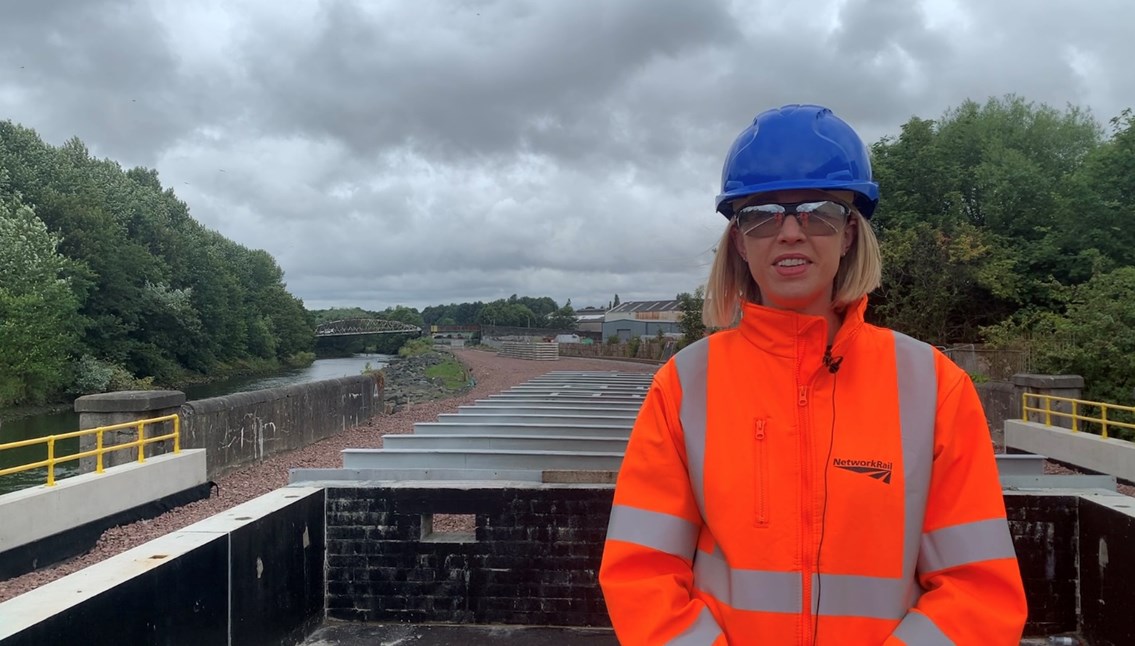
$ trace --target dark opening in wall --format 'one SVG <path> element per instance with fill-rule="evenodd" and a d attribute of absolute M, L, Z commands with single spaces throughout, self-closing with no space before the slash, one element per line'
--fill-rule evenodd
<path fill-rule="evenodd" d="M 440 542 L 463 543 L 476 542 L 474 514 L 427 514 L 422 514 L 421 527 L 421 541 L 426 542 Z"/>

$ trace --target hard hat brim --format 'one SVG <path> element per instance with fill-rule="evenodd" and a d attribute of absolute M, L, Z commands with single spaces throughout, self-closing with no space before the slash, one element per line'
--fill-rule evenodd
<path fill-rule="evenodd" d="M 793 190 L 825 190 L 832 191 L 841 190 L 855 192 L 854 205 L 864 218 L 870 219 L 877 205 L 879 196 L 879 186 L 874 182 L 843 182 L 827 180 L 815 180 L 793 179 L 743 186 L 721 194 L 716 197 L 716 210 L 730 219 L 733 215 L 730 203 L 735 199 L 768 192 Z"/>

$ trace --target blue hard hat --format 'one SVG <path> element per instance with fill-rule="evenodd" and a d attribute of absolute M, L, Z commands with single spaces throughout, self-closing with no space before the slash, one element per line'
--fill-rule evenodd
<path fill-rule="evenodd" d="M 865 218 L 870 218 L 878 203 L 879 187 L 872 179 L 871 167 L 867 149 L 862 140 L 852 128 L 829 109 L 818 105 L 788 105 L 760 113 L 750 126 L 738 135 L 729 151 L 723 167 L 721 194 L 716 197 L 716 209 L 727 217 L 732 217 L 731 201 L 744 196 L 771 191 L 801 189 L 846 190 L 855 193 L 854 205 Z"/>

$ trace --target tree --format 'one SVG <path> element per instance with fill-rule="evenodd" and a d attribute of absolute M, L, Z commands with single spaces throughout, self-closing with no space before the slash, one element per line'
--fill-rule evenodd
<path fill-rule="evenodd" d="M 172 190 L 163 190 L 157 172 L 146 168 L 123 169 L 114 161 L 94 159 L 82 141 L 74 138 L 57 148 L 45 144 L 35 132 L 6 121 L 0 123 L 0 169 L 9 169 L 0 182 L 0 195 L 19 195 L 57 240 L 57 252 L 68 261 L 60 271 L 77 303 L 77 312 L 69 318 L 78 335 L 69 346 L 57 349 L 59 356 L 88 357 L 82 365 L 103 367 L 135 377 L 153 376 L 160 385 L 174 385 L 191 371 L 205 374 L 226 366 L 238 366 L 253 358 L 271 362 L 305 352 L 313 344 L 312 325 L 301 303 L 286 292 L 282 272 L 268 253 L 247 249 L 198 224 Z"/>
<path fill-rule="evenodd" d="M 77 337 L 76 314 L 78 303 L 65 277 L 69 263 L 57 250 L 59 238 L 50 234 L 45 224 L 16 196 L 0 194 L 0 406 L 27 403 L 42 403 L 62 392 L 71 378 L 68 368 Z M 5 172 L 0 168 L 0 187 L 6 178 Z"/>
<path fill-rule="evenodd" d="M 620 304 L 620 299 L 617 293 L 614 296 L 613 303 L 612 307 L 618 307 Z"/>
<path fill-rule="evenodd" d="M 569 298 L 565 305 L 561 308 L 555 311 L 547 320 L 547 327 L 558 330 L 567 331 L 573 331 L 577 329 L 578 325 L 578 321 Z"/>
<path fill-rule="evenodd" d="M 704 286 L 698 286 L 693 294 L 687 292 L 679 293 L 676 298 L 679 303 L 680 315 L 678 326 L 682 333 L 682 346 L 688 345 L 704 337 L 707 330 L 702 318 L 702 311 L 704 303 Z"/>
<path fill-rule="evenodd" d="M 986 336 L 995 347 L 1014 349 L 1025 347 L 1031 350 L 1035 370 L 1051 374 L 1077 374 L 1085 378 L 1085 397 L 1096 400 L 1130 402 L 1135 388 L 1135 267 L 1123 267 L 1110 272 L 1098 274 L 1082 285 L 1062 290 L 1063 311 L 1023 312 L 1016 318 L 986 329 Z"/>

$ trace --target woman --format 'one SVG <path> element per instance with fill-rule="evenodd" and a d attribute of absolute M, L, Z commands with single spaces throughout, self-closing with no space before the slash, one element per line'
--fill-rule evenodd
<path fill-rule="evenodd" d="M 728 219 L 707 284 L 704 317 L 709 327 L 729 328 L 690 345 L 659 370 L 632 432 L 619 477 L 599 578 L 616 633 L 622 644 L 906 644 L 911 646 L 1019 644 L 1026 616 L 1026 603 L 982 406 L 967 375 L 929 345 L 864 322 L 867 294 L 879 285 L 882 259 L 869 220 L 879 200 L 866 148 L 853 129 L 824 107 L 793 105 L 762 113 L 735 141 L 725 161 L 717 210 Z"/>

